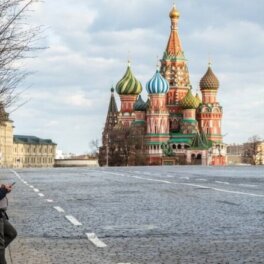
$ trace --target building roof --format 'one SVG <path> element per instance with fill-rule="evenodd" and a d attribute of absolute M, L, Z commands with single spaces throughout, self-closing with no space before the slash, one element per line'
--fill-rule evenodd
<path fill-rule="evenodd" d="M 161 75 L 158 69 L 157 68 L 156 72 L 152 78 L 147 82 L 146 87 L 148 93 L 150 94 L 154 94 L 167 93 L 169 89 L 169 84 L 167 80 Z"/>
<path fill-rule="evenodd" d="M 139 95 L 136 102 L 134 104 L 134 111 L 146 111 L 147 107 L 147 103 L 143 101 L 142 97 L 140 96 L 142 95 Z"/>
<path fill-rule="evenodd" d="M 58 145 L 55 143 L 51 141 L 53 140 L 49 139 L 42 139 L 35 136 L 18 135 L 14 135 L 13 137 L 14 143 L 29 144 L 33 144 L 50 145 Z"/>
<path fill-rule="evenodd" d="M 198 107 L 200 103 L 195 96 L 193 96 L 191 89 L 189 89 L 186 95 L 180 102 L 180 106 L 184 109 L 194 109 L 198 108 Z"/>
<path fill-rule="evenodd" d="M 217 90 L 219 87 L 219 81 L 216 76 L 213 72 L 211 66 L 210 62 L 207 71 L 200 81 L 200 89 L 203 90 Z"/>
<path fill-rule="evenodd" d="M 184 59 L 184 56 L 181 43 L 178 32 L 177 27 L 174 26 L 174 19 L 179 19 L 180 14 L 179 13 L 175 6 L 174 6 L 170 13 L 170 17 L 172 20 L 172 28 L 168 42 L 166 50 L 166 54 L 167 56 L 171 56 L 175 58 L 179 57 Z"/>
<path fill-rule="evenodd" d="M 136 79 L 131 70 L 130 64 L 129 62 L 126 72 L 120 81 L 117 83 L 116 88 L 116 92 L 120 95 L 137 95 L 141 93 L 142 91 L 142 86 L 140 82 Z"/>
<path fill-rule="evenodd" d="M 111 91 L 111 96 L 108 109 L 108 114 L 111 113 L 117 113 L 118 111 L 114 95 L 114 89 L 112 86 Z"/>

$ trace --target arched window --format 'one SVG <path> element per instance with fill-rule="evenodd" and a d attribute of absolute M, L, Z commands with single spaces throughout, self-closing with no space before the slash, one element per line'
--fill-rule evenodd
<path fill-rule="evenodd" d="M 178 144 L 178 149 L 182 149 L 182 148 L 181 144 Z"/>

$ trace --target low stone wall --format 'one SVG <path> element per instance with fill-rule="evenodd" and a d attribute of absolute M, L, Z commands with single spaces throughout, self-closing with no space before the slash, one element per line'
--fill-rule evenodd
<path fill-rule="evenodd" d="M 96 159 L 55 159 L 54 167 L 95 167 L 99 166 L 98 164 L 98 160 Z"/>
<path fill-rule="evenodd" d="M 243 163 L 243 157 L 240 155 L 227 155 L 227 165 L 234 165 Z"/>

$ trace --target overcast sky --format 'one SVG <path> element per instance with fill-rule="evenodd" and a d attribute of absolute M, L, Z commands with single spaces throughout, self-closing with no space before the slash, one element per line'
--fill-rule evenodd
<path fill-rule="evenodd" d="M 27 61 L 27 68 L 37 72 L 28 79 L 22 88 L 30 87 L 23 95 L 23 100 L 31 99 L 26 105 L 11 114 L 15 127 L 15 134 L 33 135 L 43 138 L 49 138 L 58 144 L 58 148 L 65 152 L 82 153 L 89 151 L 90 140 L 101 138 L 110 96 L 110 87 L 121 79 L 125 71 L 129 50 L 133 72 L 144 88 L 143 96 L 146 100 L 145 83 L 154 75 L 157 56 L 162 57 L 170 33 L 170 21 L 168 14 L 172 7 L 172 0 L 45 0 L 45 2 L 35 6 L 36 11 L 32 15 L 32 23 L 46 27 L 46 37 L 43 44 L 49 48 L 38 53 L 38 57 Z M 179 32 L 188 63 L 192 85 L 197 90 L 200 79 L 207 69 L 209 54 L 213 64 L 213 69 L 220 82 L 218 98 L 224 110 L 223 125 L 224 142 L 229 143 L 240 143 L 245 141 L 251 136 L 257 134 L 264 139 L 264 0 L 259 0 L 179 0 L 175 2 L 181 14 Z M 116 95 L 116 100 L 119 106 L 119 99 Z"/>

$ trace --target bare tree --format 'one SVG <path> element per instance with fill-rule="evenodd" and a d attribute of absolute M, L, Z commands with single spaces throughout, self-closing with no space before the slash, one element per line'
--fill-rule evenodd
<path fill-rule="evenodd" d="M 90 146 L 92 150 L 92 153 L 91 153 L 93 157 L 98 157 L 99 153 L 99 141 L 98 139 L 94 139 L 96 140 L 93 140 L 90 142 Z"/>
<path fill-rule="evenodd" d="M 13 104 L 18 97 L 19 94 L 16 90 L 20 82 L 30 73 L 21 68 L 20 62 L 24 59 L 32 56 L 32 51 L 40 48 L 35 46 L 35 42 L 40 32 L 40 27 L 30 26 L 27 20 L 30 14 L 30 9 L 34 2 L 38 2 L 38 0 L 1 0 L 0 3 L 0 105 L 4 108 Z"/>
<path fill-rule="evenodd" d="M 259 150 L 259 145 L 261 141 L 261 139 L 258 135 L 254 135 L 248 139 L 248 142 L 244 144 L 244 161 L 253 165 L 256 165 L 257 163 L 257 157 L 259 153 L 260 149 Z"/>

